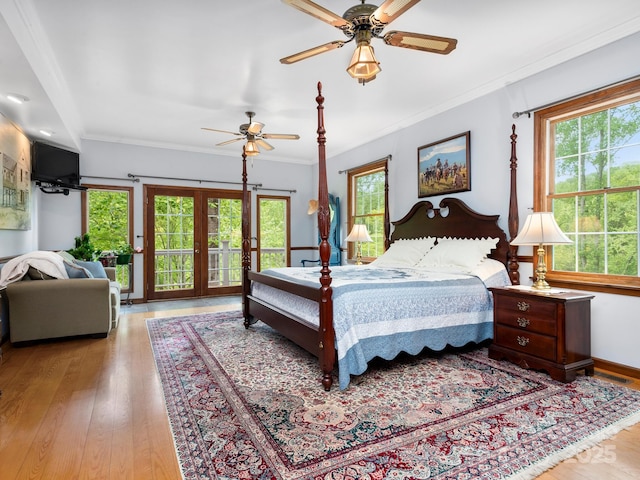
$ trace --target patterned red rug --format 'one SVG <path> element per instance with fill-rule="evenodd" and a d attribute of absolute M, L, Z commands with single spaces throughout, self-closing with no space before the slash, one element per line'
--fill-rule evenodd
<path fill-rule="evenodd" d="M 400 358 L 392 362 L 378 362 L 345 390 L 322 390 L 317 360 L 260 322 L 246 331 L 239 311 L 147 320 L 150 337 L 165 395 L 167 409 L 184 478 L 276 479 L 481 479 L 532 478 L 557 463 L 635 423 L 640 422 L 640 392 L 582 375 L 568 386 L 551 380 L 548 376 L 489 359 L 485 348 L 465 353 Z"/>

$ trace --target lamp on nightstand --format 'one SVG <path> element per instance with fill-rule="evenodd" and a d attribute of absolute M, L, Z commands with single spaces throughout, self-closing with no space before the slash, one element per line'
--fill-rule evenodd
<path fill-rule="evenodd" d="M 354 224 L 349 234 L 346 239 L 346 241 L 351 242 L 356 242 L 356 249 L 357 253 L 356 258 L 356 265 L 362 265 L 361 244 L 363 242 L 371 242 L 372 240 L 368 232 L 366 225 L 360 224 Z"/>
<path fill-rule="evenodd" d="M 554 218 L 552 212 L 534 212 L 528 216 L 523 227 L 519 233 L 510 243 L 513 245 L 538 245 L 537 253 L 538 257 L 536 272 L 536 280 L 532 286 L 534 289 L 549 289 L 550 287 L 545 278 L 547 272 L 547 268 L 545 262 L 545 252 L 544 245 L 565 244 L 569 244 L 573 242 L 561 231 Z"/>

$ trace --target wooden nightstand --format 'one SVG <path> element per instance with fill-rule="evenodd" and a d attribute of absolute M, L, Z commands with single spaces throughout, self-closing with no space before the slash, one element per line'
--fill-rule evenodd
<path fill-rule="evenodd" d="M 577 371 L 584 369 L 587 375 L 593 375 L 594 369 L 590 351 L 590 301 L 594 296 L 574 292 L 551 290 L 550 292 L 538 291 L 524 287 L 506 287 L 504 288 L 488 288 L 493 292 L 494 304 L 494 339 L 489 348 L 489 357 L 493 359 L 506 359 L 522 367 L 547 371 L 553 379 L 567 383 L 575 380 Z"/>

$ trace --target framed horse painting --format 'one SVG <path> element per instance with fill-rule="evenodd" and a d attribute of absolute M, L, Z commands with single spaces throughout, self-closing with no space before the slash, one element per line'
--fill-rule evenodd
<path fill-rule="evenodd" d="M 419 147 L 417 151 L 418 155 L 418 198 L 471 190 L 470 177 L 470 131 Z"/>

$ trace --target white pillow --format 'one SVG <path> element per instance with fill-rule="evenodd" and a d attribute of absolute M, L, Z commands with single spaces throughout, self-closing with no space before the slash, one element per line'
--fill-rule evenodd
<path fill-rule="evenodd" d="M 486 239 L 467 239 L 439 238 L 437 243 L 417 264 L 418 267 L 426 267 L 445 266 L 449 265 L 460 266 L 470 270 L 480 264 L 497 244 L 498 238 Z"/>
<path fill-rule="evenodd" d="M 425 237 L 418 239 L 400 239 L 395 241 L 382 255 L 372 262 L 372 265 L 383 267 L 412 267 L 416 265 L 433 246 L 436 240 L 434 237 Z"/>

